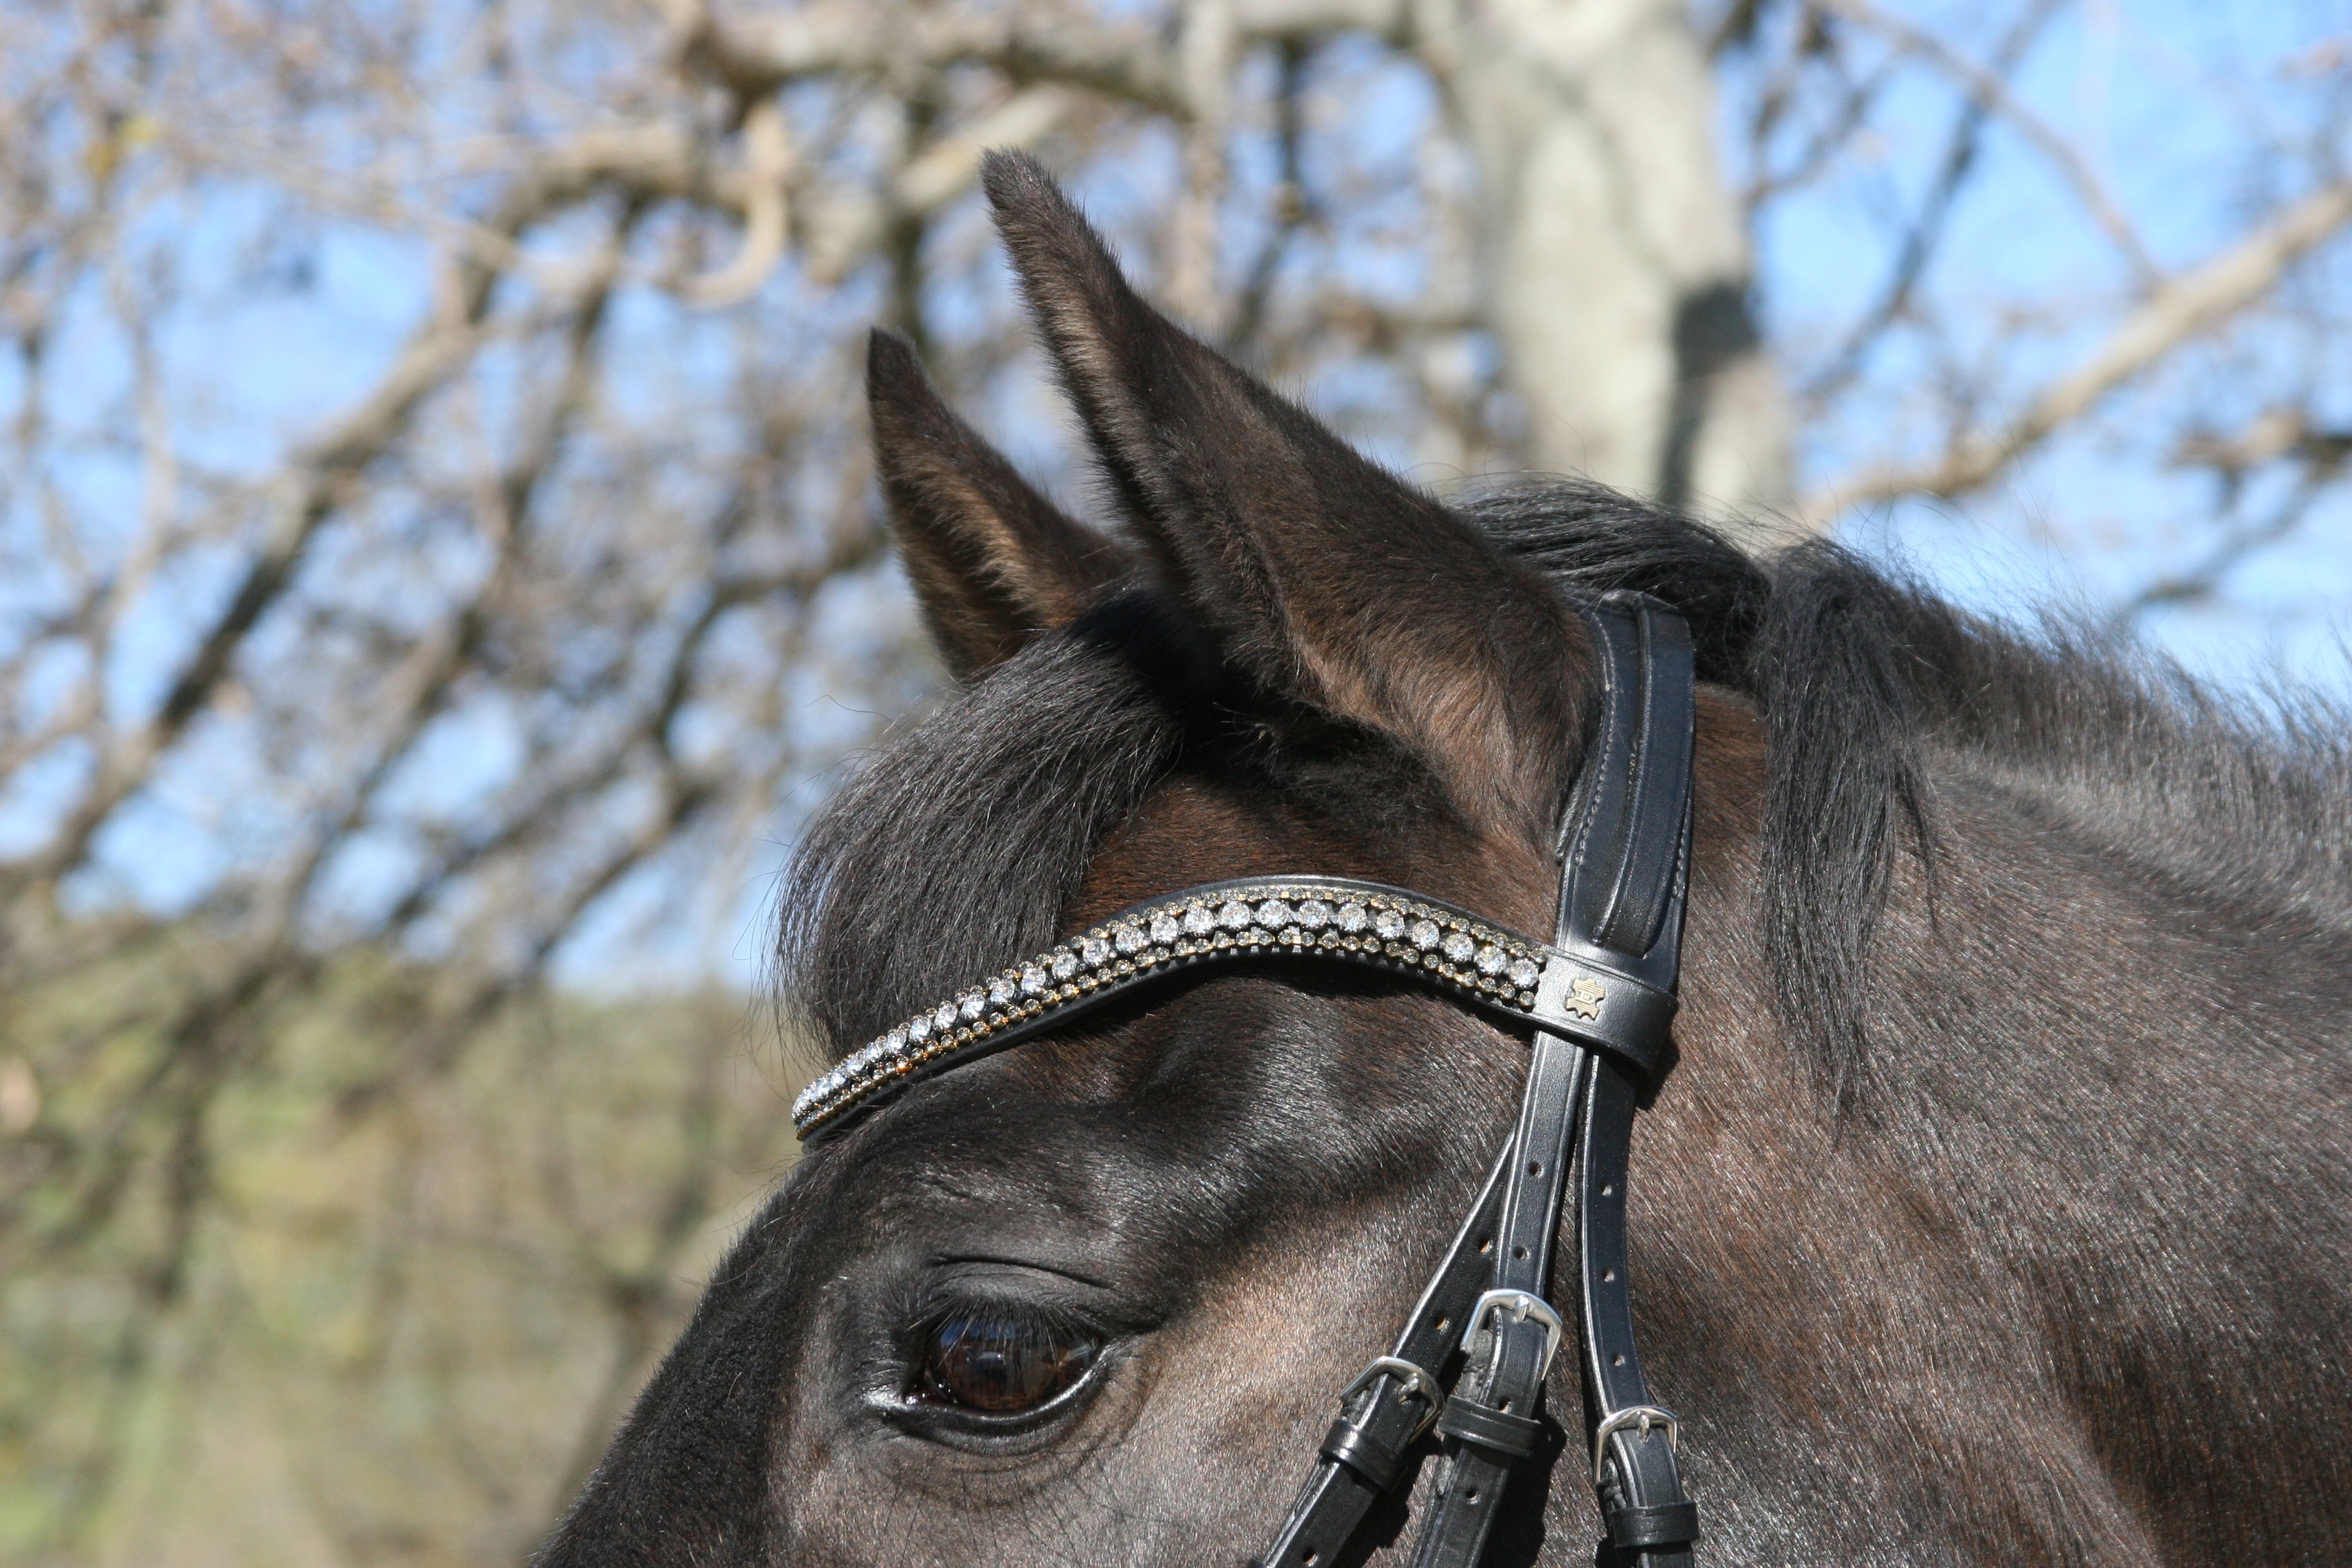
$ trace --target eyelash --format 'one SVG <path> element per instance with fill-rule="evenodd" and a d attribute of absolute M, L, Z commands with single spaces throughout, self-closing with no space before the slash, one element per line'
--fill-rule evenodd
<path fill-rule="evenodd" d="M 1105 1337 L 1089 1325 L 1063 1315 L 1042 1312 L 1026 1304 L 972 1300 L 926 1315 L 908 1336 L 905 1395 L 909 1404 L 969 1420 L 995 1424 L 1023 1420 L 1060 1405 L 1086 1384 L 1101 1358 Z"/>

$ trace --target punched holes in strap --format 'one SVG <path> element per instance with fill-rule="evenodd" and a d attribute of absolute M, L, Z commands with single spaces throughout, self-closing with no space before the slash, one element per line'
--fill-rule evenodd
<path fill-rule="evenodd" d="M 1637 1106 L 1635 1085 L 1605 1062 L 1589 1062 L 1580 1154 L 1580 1238 L 1587 1381 L 1601 1409 L 1612 1412 L 1594 1431 L 1594 1465 L 1605 1516 L 1631 1508 L 1675 1508 L 1686 1505 L 1675 1458 L 1680 1426 L 1672 1414 L 1654 1404 L 1637 1354 L 1628 1286 L 1624 1221 L 1630 1135 Z M 1696 1538 L 1696 1510 L 1689 1524 Z"/>
<path fill-rule="evenodd" d="M 1394 1353 L 1443 1373 L 1454 1348 L 1412 1342 L 1431 1328 L 1480 1321 L 1496 1293 L 1542 1300 L 1571 1141 L 1582 1144 L 1580 1240 L 1588 1384 L 1606 1411 L 1646 1403 L 1623 1290 L 1622 1205 L 1625 1142 L 1639 1085 L 1655 1084 L 1672 1013 L 1687 861 L 1693 669 L 1687 629 L 1666 606 L 1637 595 L 1613 595 L 1584 608 L 1603 671 L 1596 730 L 1563 827 L 1561 898 L 1553 952 L 1565 959 L 1534 995 L 1522 989 L 1517 1016 L 1538 1026 L 1519 1122 L 1446 1263 L 1425 1293 Z M 1475 1568 L 1517 1460 L 1540 1450 L 1552 1428 L 1538 1419 L 1549 1346 L 1533 1341 L 1526 1318 L 1494 1317 L 1483 1366 L 1470 1365 L 1436 1423 L 1449 1447 L 1412 1558 L 1416 1568 Z M 1696 1509 L 1682 1497 L 1670 1440 L 1641 1440 L 1621 1436 L 1631 1474 L 1613 1465 L 1601 1492 L 1611 1531 L 1601 1559 L 1654 1568 L 1687 1568 Z M 1309 1568 L 1353 1539 L 1370 1499 L 1357 1469 L 1331 1449 L 1349 1447 L 1336 1427 L 1322 1461 L 1265 1560 L 1268 1568 Z M 1644 1004 L 1642 1016 L 1598 1016 L 1578 978 Z M 1487 1264 L 1480 1306 L 1466 1313 L 1431 1310 L 1441 1300 L 1469 1303 L 1478 1263 Z M 1596 1077 L 1607 1084 L 1597 1127 L 1591 1108 Z M 1590 1208 L 1596 1195 L 1606 1213 L 1595 1236 Z M 1594 1339 L 1596 1289 L 1607 1328 Z M 1591 1164 L 1595 1132 L 1608 1169 Z"/>
<path fill-rule="evenodd" d="M 1496 1261 L 1497 1285 L 1538 1294 L 1545 1289 L 1549 1250 L 1559 1211 L 1569 1121 L 1596 1058 L 1614 1061 L 1619 1081 L 1654 1080 L 1662 1063 L 1675 975 L 1687 812 L 1687 747 L 1692 700 L 1687 638 L 1674 617 L 1645 601 L 1613 600 L 1589 614 L 1603 676 L 1596 731 L 1561 844 L 1563 869 L 1555 950 L 1641 983 L 1665 1002 L 1656 1012 L 1595 1040 L 1592 1021 L 1538 1036 L 1513 1144 L 1517 1160 Z M 1413 1568 L 1469 1568 L 1482 1558 L 1517 1444 L 1543 1430 L 1531 1418 L 1540 1407 L 1542 1370 L 1538 1359 L 1507 1354 L 1498 1334 L 1492 1366 L 1478 1391 L 1492 1405 L 1449 1407 L 1439 1426 L 1457 1444 L 1457 1461 L 1443 1480 L 1413 1555 Z M 1497 1445 L 1479 1442 L 1477 1411 L 1497 1414 L 1506 1403 L 1528 1424 Z M 1542 1001 L 1575 1005 L 1574 982 L 1564 974 Z M 1682 1500 L 1639 1489 L 1612 1501 L 1667 1504 Z"/>
<path fill-rule="evenodd" d="M 1636 1352 L 1627 1281 L 1624 1223 L 1631 1133 L 1643 1080 L 1597 1058 L 1585 1064 L 1577 1206 L 1586 1384 L 1605 1418 L 1594 1432 L 1595 1478 L 1612 1548 L 1654 1568 L 1688 1563 L 1688 1546 L 1699 1534 L 1696 1507 L 1684 1495 L 1675 1453 L 1677 1426 L 1671 1414 L 1653 1405 Z M 1688 861 L 1694 675 L 1687 627 L 1636 601 L 1613 606 L 1633 612 L 1629 619 L 1610 618 L 1602 638 L 1621 693 L 1635 677 L 1643 689 L 1633 768 L 1599 804 L 1623 809 L 1626 816 L 1598 837 L 1618 850 L 1590 864 L 1572 855 L 1570 865 L 1587 883 L 1579 903 L 1595 921 L 1578 933 L 1605 947 L 1611 958 L 1660 987 L 1672 989 L 1677 968 Z"/>

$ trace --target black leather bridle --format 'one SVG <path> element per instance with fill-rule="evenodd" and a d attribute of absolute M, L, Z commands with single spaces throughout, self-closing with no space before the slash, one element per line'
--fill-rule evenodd
<path fill-rule="evenodd" d="M 1616 594 L 1583 606 L 1602 672 L 1597 730 L 1559 831 L 1561 878 L 1554 941 L 1543 944 L 1409 890 L 1332 877 L 1252 878 L 1185 890 L 1135 908 L 908 1021 L 818 1079 L 793 1108 L 803 1139 L 829 1133 L 908 1084 L 1030 1037 L 1172 970 L 1276 954 L 1366 964 L 1405 973 L 1481 1010 L 1534 1026 L 1520 1117 L 1452 1247 L 1394 1343 L 1348 1387 L 1310 1474 L 1261 1568 L 1322 1568 L 1340 1558 L 1372 1509 L 1408 1472 L 1409 1451 L 1433 1430 L 1444 1458 L 1425 1508 L 1411 1568 L 1475 1568 L 1517 1462 L 1544 1451 L 1543 1382 L 1565 1335 L 1564 1314 L 1549 1301 L 1552 1242 L 1573 1176 L 1586 1429 L 1592 1476 L 1608 1533 L 1600 1560 L 1621 1568 L 1687 1568 L 1699 1528 L 1677 1471 L 1678 1418 L 1653 1403 L 1636 1354 L 1628 1289 L 1624 1222 L 1630 1131 L 1639 1104 L 1668 1069 L 1690 839 L 1695 674 L 1687 625 L 1660 602 Z"/>

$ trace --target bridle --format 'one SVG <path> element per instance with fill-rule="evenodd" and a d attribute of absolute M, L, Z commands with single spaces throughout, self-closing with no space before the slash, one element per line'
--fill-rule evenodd
<path fill-rule="evenodd" d="M 1623 1568 L 1687 1568 L 1699 1529 L 1677 1472 L 1678 1418 L 1652 1402 L 1634 1346 L 1624 1243 L 1628 1151 L 1636 1108 L 1673 1065 L 1670 1041 L 1689 858 L 1695 679 L 1689 629 L 1677 614 L 1642 595 L 1613 594 L 1583 605 L 1602 672 L 1597 730 L 1559 829 L 1561 876 L 1554 941 L 1539 943 L 1442 901 L 1381 884 L 1322 877 L 1250 878 L 1196 888 L 1139 904 L 889 1031 L 811 1085 L 793 1111 L 803 1139 L 828 1134 L 907 1085 L 1058 1026 L 1092 1007 L 1179 969 L 1277 955 L 1368 965 L 1400 973 L 1488 1014 L 1532 1026 L 1532 1052 L 1517 1121 L 1447 1254 L 1388 1353 L 1374 1359 L 1341 1394 L 1341 1412 L 1260 1568 L 1323 1568 L 1340 1557 L 1371 1510 L 1408 1472 L 1407 1452 L 1433 1429 L 1444 1457 L 1424 1511 L 1411 1568 L 1475 1568 L 1518 1461 L 1546 1454 L 1551 1430 L 1540 1417 L 1544 1377 L 1565 1336 L 1564 1314 L 1549 1300 L 1552 1241 L 1573 1173 L 1585 1405 L 1592 1477 L 1608 1531 L 1599 1561 Z"/>

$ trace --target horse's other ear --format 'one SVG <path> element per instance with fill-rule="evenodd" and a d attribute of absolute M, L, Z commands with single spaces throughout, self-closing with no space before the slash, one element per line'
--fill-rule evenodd
<path fill-rule="evenodd" d="M 867 387 L 879 477 L 901 555 L 935 643 L 958 679 L 969 679 L 1014 654 L 1035 634 L 1070 623 L 1101 590 L 1136 564 L 1127 547 L 1070 519 L 1021 478 L 1009 462 L 948 407 L 926 378 L 910 344 L 878 330 L 869 339 Z"/>
<path fill-rule="evenodd" d="M 1569 717 L 1562 667 L 1575 638 L 1560 597 L 1457 516 L 1357 453 L 1316 420 L 1169 321 L 1132 290 L 1101 239 L 1039 164 L 1024 154 L 998 153 L 985 162 L 982 180 L 1034 316 L 1123 505 L 1175 591 L 1231 664 L 1276 694 L 1385 733 L 1422 756 L 1471 816 L 1549 823 Z"/>

